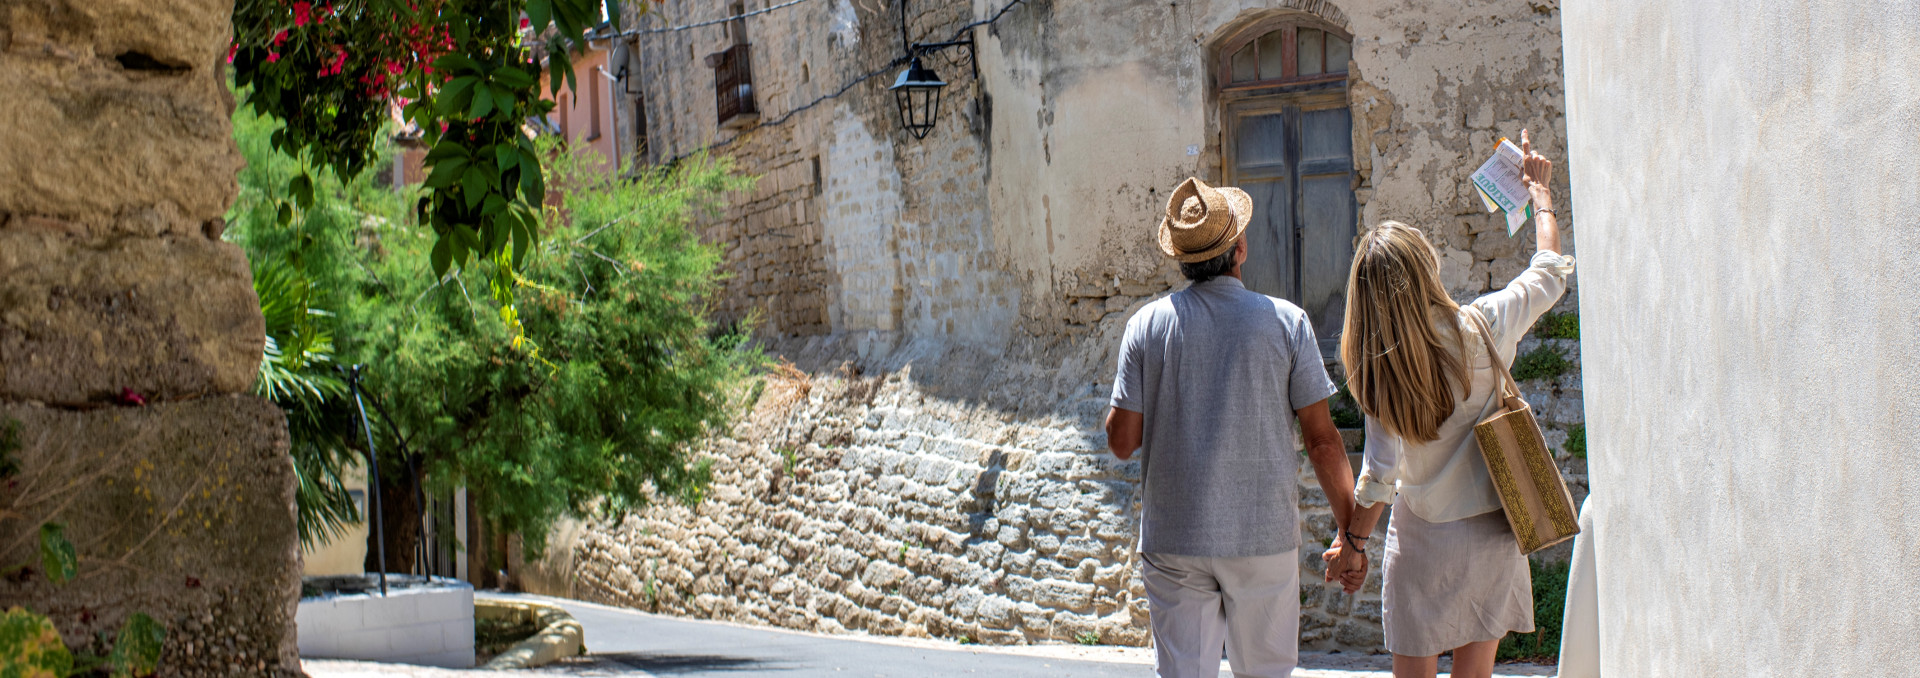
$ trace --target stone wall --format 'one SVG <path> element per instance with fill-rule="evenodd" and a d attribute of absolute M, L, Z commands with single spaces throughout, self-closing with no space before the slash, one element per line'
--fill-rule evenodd
<path fill-rule="evenodd" d="M 58 587 L 37 574 L 0 580 L 0 607 L 23 605 L 48 615 L 70 645 L 86 648 L 134 612 L 146 612 L 170 628 L 161 663 L 168 676 L 298 674 L 292 615 L 299 588 L 293 486 L 284 419 L 278 408 L 248 394 L 262 354 L 264 326 L 242 250 L 221 241 L 222 215 L 234 197 L 240 157 L 233 145 L 222 60 L 229 40 L 231 3 L 211 0 L 172 2 L 28 0 L 0 4 L 0 89 L 10 96 L 0 113 L 0 427 L 17 422 L 20 446 L 0 497 L 0 567 L 38 563 L 33 536 L 43 522 L 61 522 L 79 551 L 79 578 Z"/>
<path fill-rule="evenodd" d="M 1143 645 L 1147 642 L 1146 608 L 1136 555 L 1139 465 L 1107 455 L 1103 436 L 1089 434 L 1106 410 L 1107 386 L 1056 381 L 1048 369 L 1030 368 L 957 382 L 924 374 L 978 363 L 989 356 L 960 351 L 866 371 L 852 362 L 810 372 L 787 367 L 769 376 L 753 410 L 730 438 L 717 440 L 702 454 L 714 463 L 715 483 L 702 503 L 663 505 L 562 530 L 553 539 L 548 561 L 520 578 L 531 590 L 668 613 L 828 632 L 855 631 L 995 643 L 1074 642 L 1089 633 L 1105 643 Z M 1372 650 L 1380 644 L 1378 580 L 1356 597 L 1320 583 L 1319 549 L 1302 548 L 1304 648 Z M 1300 475 L 1303 542 L 1323 545 L 1332 535 L 1331 516 L 1309 466 Z M 817 341 L 787 346 L 787 352 L 813 362 L 852 351 L 852 347 Z M 1028 360 L 1066 356 L 1038 349 Z"/>

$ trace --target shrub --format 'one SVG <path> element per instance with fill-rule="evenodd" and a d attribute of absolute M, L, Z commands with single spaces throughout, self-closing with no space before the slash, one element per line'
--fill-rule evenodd
<path fill-rule="evenodd" d="M 548 525 L 561 516 L 613 511 L 659 498 L 693 501 L 702 495 L 710 474 L 688 444 L 728 424 L 736 407 L 733 388 L 760 355 L 739 336 L 746 328 L 716 328 L 706 315 L 719 279 L 720 248 L 700 241 L 690 223 L 719 209 L 727 193 L 751 186 L 723 160 L 690 159 L 672 170 L 643 171 L 619 180 L 600 169 L 602 161 L 542 143 L 538 146 L 567 208 L 539 214 L 540 240 L 529 244 L 519 268 L 474 266 L 435 276 L 435 228 L 418 223 L 411 205 L 418 192 L 397 193 L 362 179 L 345 182 L 273 151 L 264 139 L 275 132 L 273 121 L 237 114 L 236 135 L 249 163 L 227 237 L 244 247 L 265 281 L 285 276 L 290 307 L 328 310 L 302 336 L 330 338 L 333 363 L 366 365 L 361 387 L 378 448 L 383 495 L 407 497 L 464 486 L 481 498 L 476 504 L 489 528 L 522 535 L 529 552 L 541 550 Z M 365 441 L 347 395 L 345 417 L 318 417 L 311 428 L 291 426 L 296 452 L 316 440 L 320 449 L 360 448 Z M 417 501 L 386 504 L 389 554 L 412 552 L 401 543 L 419 537 Z M 313 195 L 287 200 L 284 177 L 311 171 Z M 303 481 L 332 479 L 324 464 L 302 466 Z M 295 401 L 277 399 L 297 424 Z M 301 499 L 323 501 L 330 492 L 308 492 Z"/>
<path fill-rule="evenodd" d="M 1542 345 L 1516 359 L 1511 370 L 1513 377 L 1516 381 L 1523 381 L 1555 378 L 1570 371 L 1576 366 L 1566 355 L 1564 351 L 1555 346 Z"/>
<path fill-rule="evenodd" d="M 1534 619 L 1536 630 L 1532 633 L 1507 635 L 1500 641 L 1495 657 L 1501 661 L 1524 660 L 1545 663 L 1557 663 L 1560 643 L 1570 563 L 1564 562 L 1543 564 L 1529 558 L 1534 604 Z"/>
<path fill-rule="evenodd" d="M 1568 437 L 1562 448 L 1575 459 L 1586 459 L 1586 440 L 1584 424 L 1574 424 L 1567 429 Z"/>
<path fill-rule="evenodd" d="M 1567 312 L 1563 313 L 1547 313 L 1536 323 L 1533 333 L 1536 337 L 1547 339 L 1561 339 L 1578 340 L 1580 331 L 1579 326 L 1579 316 L 1577 312 Z"/>

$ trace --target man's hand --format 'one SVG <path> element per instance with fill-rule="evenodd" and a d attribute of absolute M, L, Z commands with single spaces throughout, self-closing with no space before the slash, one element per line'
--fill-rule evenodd
<path fill-rule="evenodd" d="M 1540 154 L 1533 152 L 1528 131 L 1523 129 L 1521 136 L 1521 149 L 1523 156 L 1522 179 L 1529 191 L 1531 199 L 1537 210 L 1553 210 L 1553 198 L 1550 186 L 1552 178 L 1552 162 Z"/>
<path fill-rule="evenodd" d="M 1357 593 L 1363 585 L 1370 565 L 1365 555 L 1358 551 L 1347 547 L 1343 537 L 1323 554 L 1323 558 L 1327 563 L 1325 582 L 1339 581 L 1347 594 Z"/>

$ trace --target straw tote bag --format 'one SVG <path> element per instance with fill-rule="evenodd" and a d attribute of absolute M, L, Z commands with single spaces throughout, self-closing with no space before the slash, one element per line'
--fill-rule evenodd
<path fill-rule="evenodd" d="M 1487 322 L 1475 307 L 1473 315 L 1491 361 L 1500 374 L 1499 392 L 1494 395 L 1504 400 L 1501 409 L 1476 425 L 1474 432 L 1500 501 L 1523 554 L 1528 554 L 1572 538 L 1580 532 L 1571 495 L 1547 447 L 1530 406 L 1522 399 L 1509 368 L 1498 357 Z"/>

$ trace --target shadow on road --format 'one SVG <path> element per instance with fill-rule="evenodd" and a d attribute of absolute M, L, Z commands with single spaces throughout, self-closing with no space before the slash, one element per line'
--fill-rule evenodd
<path fill-rule="evenodd" d="M 614 664 L 651 673 L 668 674 L 726 672 L 731 671 L 752 671 L 759 672 L 780 670 L 784 667 L 755 658 L 718 655 L 628 652 L 622 653 L 593 654 L 593 657 L 601 662 Z"/>

